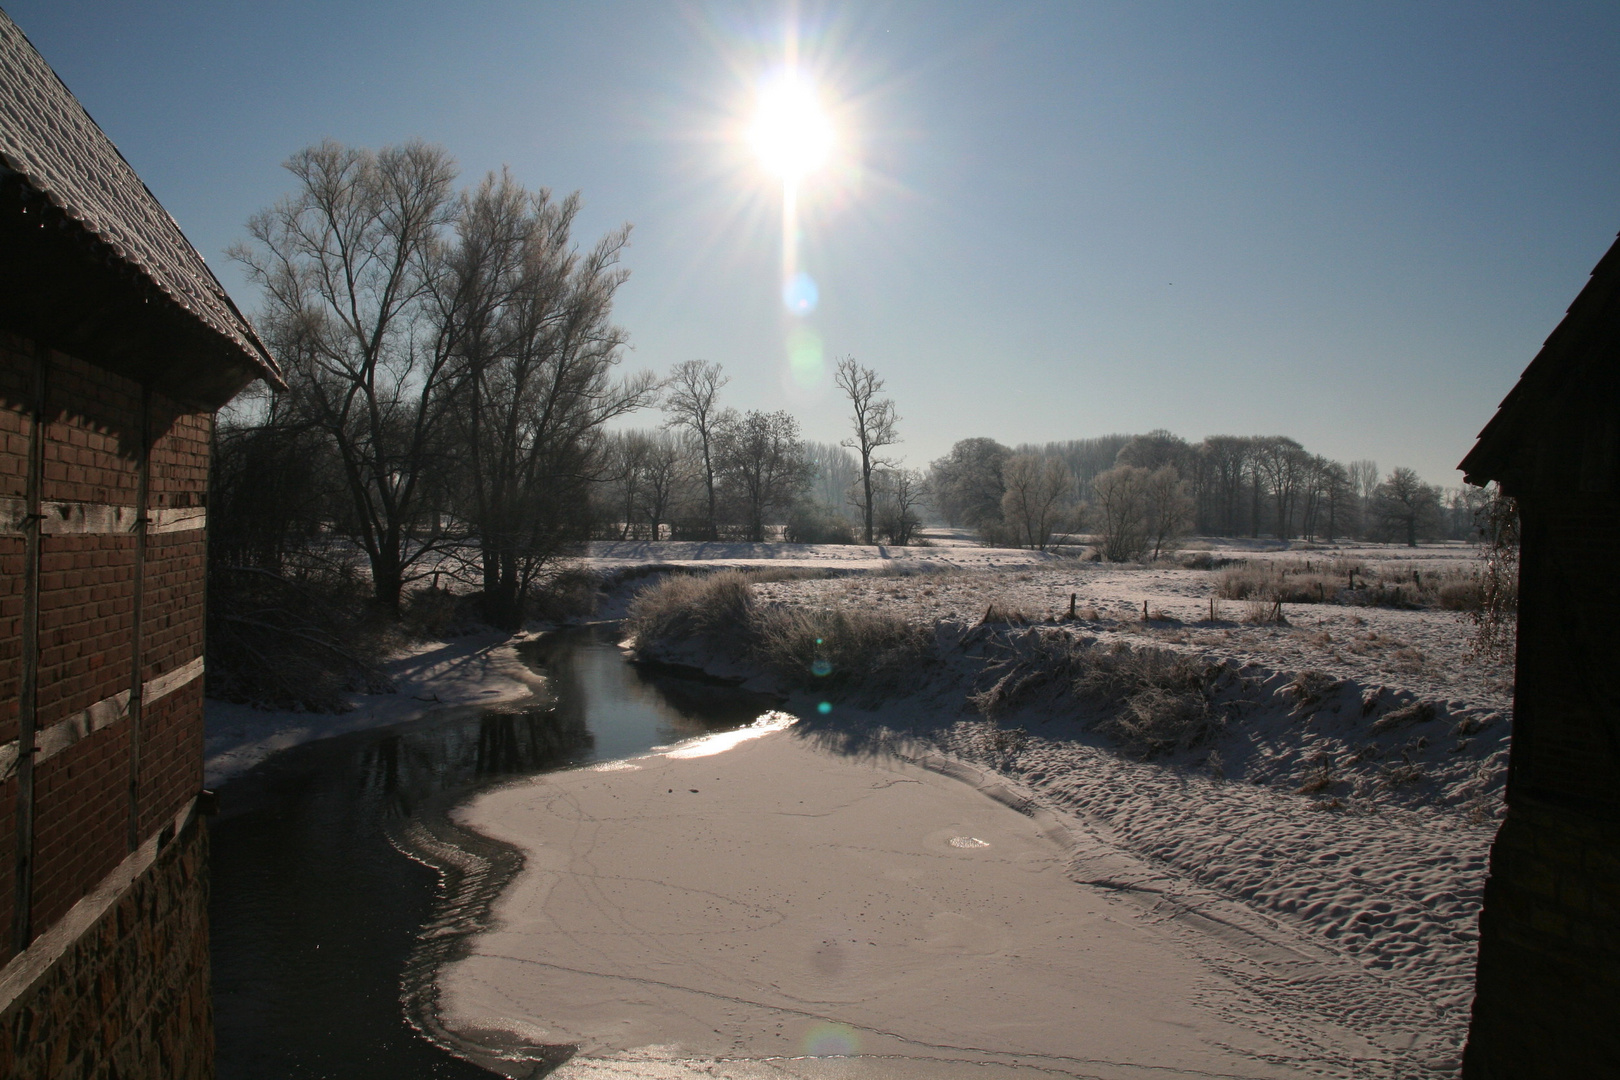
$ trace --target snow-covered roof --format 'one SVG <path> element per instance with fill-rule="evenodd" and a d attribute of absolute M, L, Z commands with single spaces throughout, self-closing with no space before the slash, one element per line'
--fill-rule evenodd
<path fill-rule="evenodd" d="M 92 118 L 11 19 L 0 10 L 0 164 L 23 179 L 26 184 L 179 307 L 229 343 L 261 377 L 280 387 L 281 373 L 265 345 L 179 227 Z"/>

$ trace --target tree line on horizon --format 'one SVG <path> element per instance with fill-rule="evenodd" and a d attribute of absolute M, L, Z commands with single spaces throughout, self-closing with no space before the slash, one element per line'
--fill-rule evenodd
<path fill-rule="evenodd" d="M 1194 444 L 1162 428 L 1142 435 L 1121 434 L 1012 448 L 988 438 L 964 439 L 932 464 L 927 479 L 932 508 L 946 524 L 973 528 L 988 542 L 1044 548 L 1070 530 L 1096 534 L 1101 556 L 1116 561 L 1156 555 L 1182 535 L 1317 540 L 1366 540 L 1409 544 L 1472 537 L 1477 516 L 1492 497 L 1484 490 L 1464 487 L 1447 490 L 1424 482 L 1414 470 L 1400 466 L 1381 476 L 1376 461 L 1337 462 L 1312 453 L 1288 436 L 1212 436 Z"/>

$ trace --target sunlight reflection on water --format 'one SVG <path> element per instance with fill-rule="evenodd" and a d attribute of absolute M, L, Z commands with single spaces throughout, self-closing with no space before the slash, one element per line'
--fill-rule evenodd
<path fill-rule="evenodd" d="M 777 710 L 772 710 L 763 714 L 747 727 L 705 736 L 665 752 L 665 757 L 683 759 L 709 756 L 727 751 L 744 742 L 778 731 L 783 730 L 797 722 L 797 717 Z"/>

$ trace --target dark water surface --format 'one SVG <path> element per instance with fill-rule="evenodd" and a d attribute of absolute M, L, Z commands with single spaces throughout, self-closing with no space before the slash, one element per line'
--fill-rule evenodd
<path fill-rule="evenodd" d="M 212 822 L 211 944 L 219 1080 L 462 1078 L 486 1080 L 491 1074 L 430 1044 L 406 1021 L 400 983 L 421 929 L 435 914 L 438 874 L 400 852 L 392 842 L 416 826 L 443 825 L 446 810 L 482 789 L 547 771 L 638 754 L 658 745 L 747 724 L 775 702 L 684 673 L 629 665 L 616 647 L 590 630 L 571 630 L 519 646 L 526 662 L 549 675 L 556 704 L 518 703 L 496 710 L 448 709 L 408 724 L 323 740 L 286 750 L 221 789 L 221 815 Z"/>

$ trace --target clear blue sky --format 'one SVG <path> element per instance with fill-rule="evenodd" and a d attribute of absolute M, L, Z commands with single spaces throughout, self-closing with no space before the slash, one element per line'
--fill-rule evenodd
<path fill-rule="evenodd" d="M 840 438 L 845 411 L 826 386 L 802 388 L 788 374 L 789 335 L 813 331 L 830 359 L 849 352 L 884 375 L 900 410 L 907 461 L 921 466 L 961 438 L 983 434 L 1014 444 L 1167 427 L 1193 440 L 1212 433 L 1288 433 L 1328 456 L 1413 466 L 1434 482 L 1458 483 L 1454 466 L 1620 229 L 1620 4 L 905 4 L 777 4 L 1 1 L 184 228 L 246 310 L 257 301 L 223 253 L 250 214 L 290 188 L 280 162 L 323 136 L 372 147 L 419 136 L 447 147 L 469 180 L 506 163 L 525 184 L 584 193 L 583 240 L 631 221 L 630 280 L 615 311 L 635 345 L 626 363 L 659 371 L 694 356 L 722 362 L 734 379 L 726 395 L 739 408 L 792 408 L 812 439 Z M 779 191 L 728 134 L 780 50 L 790 20 L 800 27 L 803 57 L 840 113 L 840 158 L 806 194 L 802 263 L 819 285 L 820 307 L 801 321 L 781 305 Z"/>

